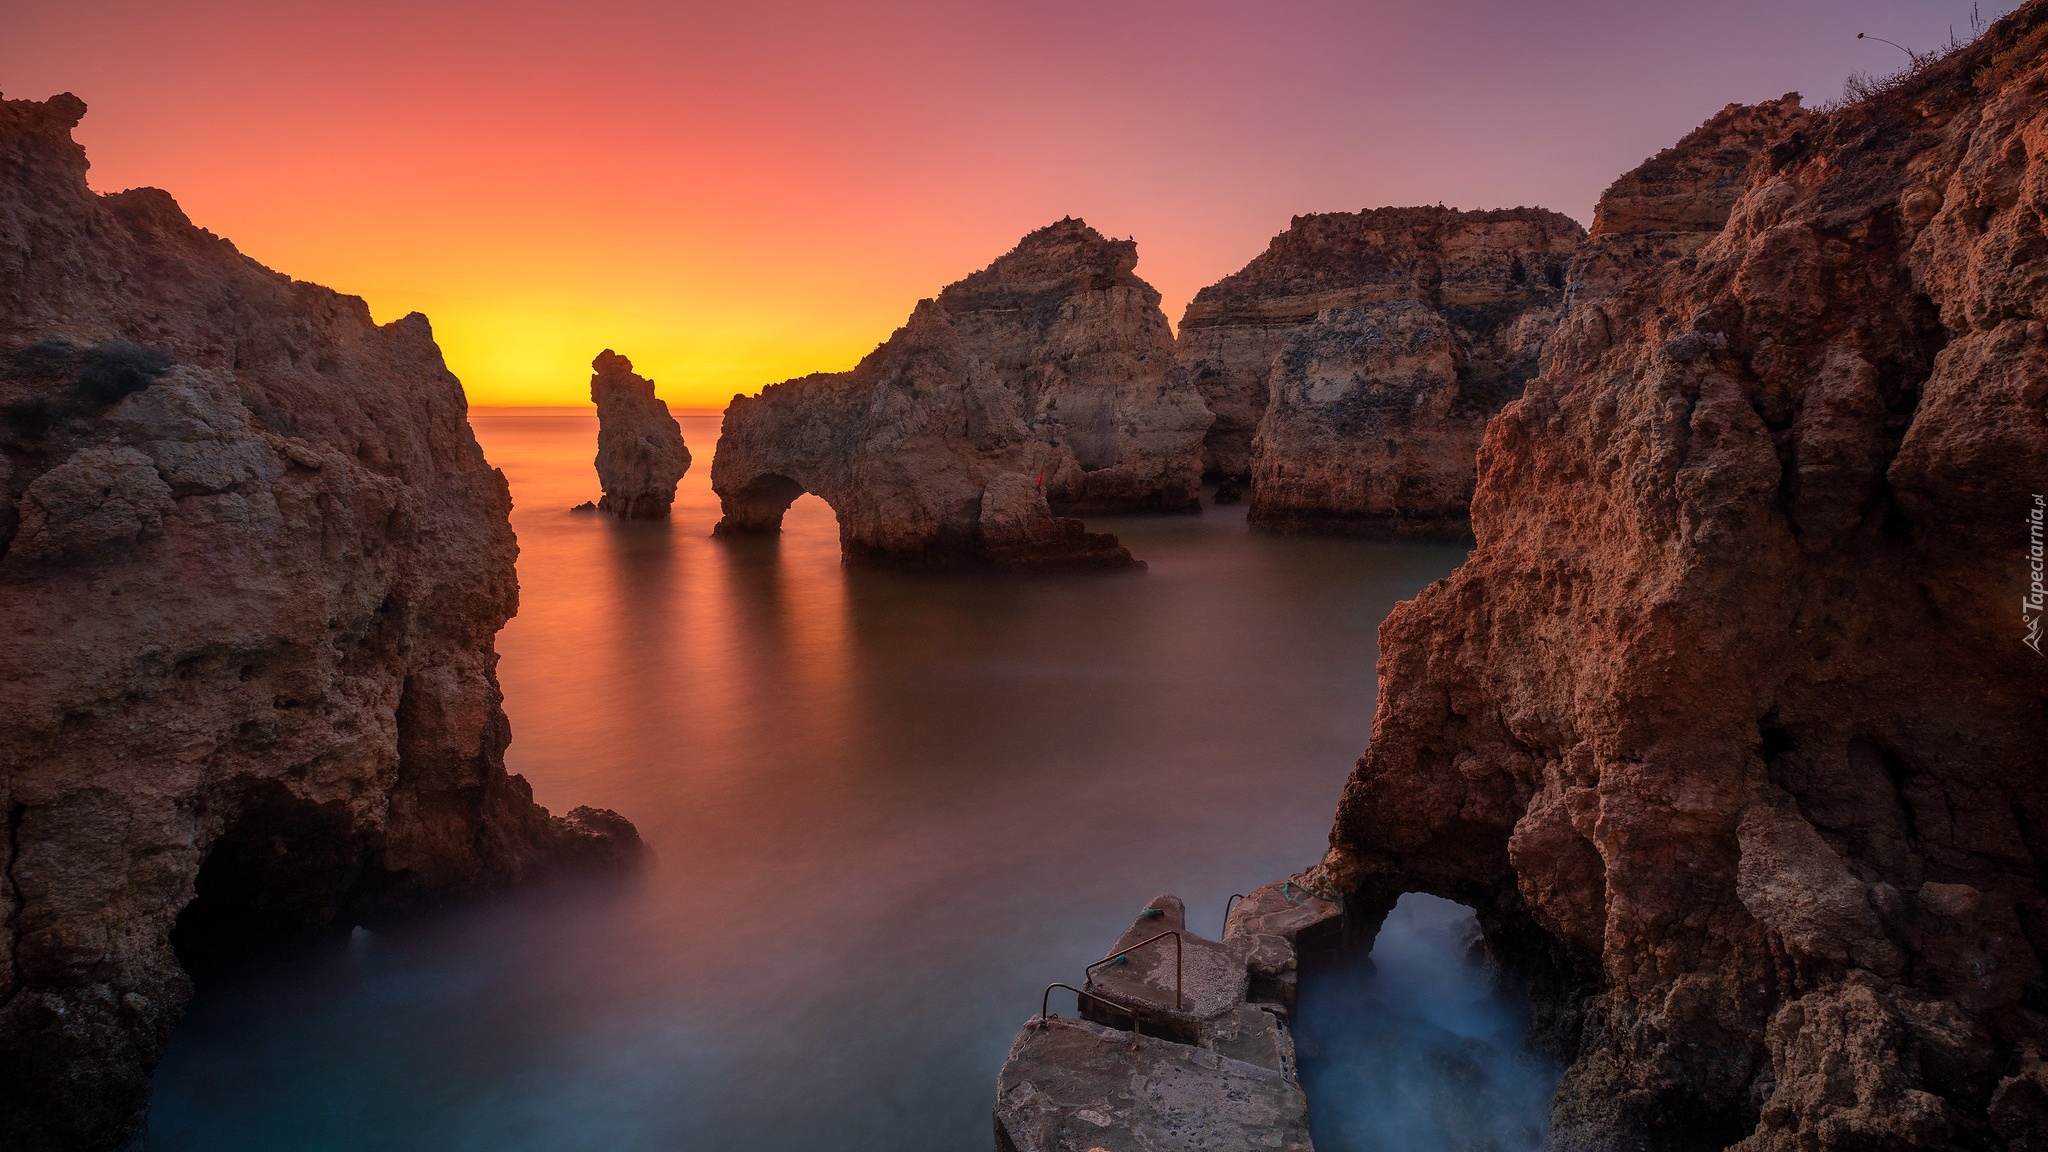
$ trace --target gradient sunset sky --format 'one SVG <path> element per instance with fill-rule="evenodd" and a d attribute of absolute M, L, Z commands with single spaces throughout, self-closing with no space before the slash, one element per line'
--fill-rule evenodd
<path fill-rule="evenodd" d="M 1906 57 L 1858 31 L 1924 49 L 1970 33 L 1969 0 L 1741 0 L 1687 4 L 1607 0 L 943 3 L 404 2 L 300 4 L 270 0 L 0 0 L 0 92 L 17 99 L 73 91 L 92 109 L 80 129 L 98 191 L 152 184 L 172 191 L 191 217 L 273 268 L 367 298 L 379 321 L 423 310 L 476 404 L 587 403 L 588 361 L 604 346 L 629 354 L 672 404 L 712 407 L 790 375 L 849 367 L 904 320 L 915 301 L 1005 252 L 1023 233 L 1067 214 L 1139 243 L 1140 267 L 1175 320 L 1194 291 L 1245 264 L 1296 213 L 1436 202 L 1467 209 L 1541 204 L 1585 221 L 1605 184 L 1724 106 L 1801 91 L 1810 105 L 1838 96 L 1850 71 L 1892 72 Z M 2014 5 L 1982 4 L 1987 20 Z"/>

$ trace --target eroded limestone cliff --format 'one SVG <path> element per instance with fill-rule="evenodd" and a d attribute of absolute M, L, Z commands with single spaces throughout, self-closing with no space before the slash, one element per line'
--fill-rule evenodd
<path fill-rule="evenodd" d="M 1478 446 L 1485 422 L 1535 374 L 1564 296 L 1566 268 L 1585 232 L 1567 217 L 1541 209 L 1465 212 L 1441 208 L 1386 208 L 1363 212 L 1301 216 L 1246 268 L 1197 294 L 1182 321 L 1177 353 L 1217 418 L 1205 442 L 1205 471 L 1250 479 L 1252 525 L 1269 530 L 1343 532 L 1395 536 L 1463 536 Z"/>
<path fill-rule="evenodd" d="M 1211 417 L 1174 358 L 1173 340 L 1155 290 L 1135 275 L 1136 244 L 1107 239 L 1079 220 L 1066 219 L 1032 233 L 996 262 L 917 305 L 907 324 L 849 372 L 814 375 L 770 386 L 755 398 L 735 397 L 724 418 L 711 479 L 723 505 L 720 534 L 773 533 L 790 502 L 806 491 L 822 497 L 838 515 L 843 552 L 849 560 L 901 563 L 1116 563 L 1116 553 L 1086 539 L 1076 524 L 1039 533 L 1047 548 L 1021 548 L 983 538 L 985 489 L 1004 473 L 1030 478 L 1057 517 L 1131 511 L 1193 511 L 1199 507 L 1200 443 Z"/>
<path fill-rule="evenodd" d="M 677 486 L 692 462 L 679 425 L 664 402 L 656 396 L 654 382 L 635 373 L 630 359 L 606 349 L 594 359 L 590 391 L 599 419 L 598 452 L 594 462 L 603 491 L 598 509 L 625 519 L 668 519 Z"/>
<path fill-rule="evenodd" d="M 0 1149 L 123 1148 L 141 1121 L 152 1070 L 189 993 L 180 960 L 243 932 L 292 928 L 423 890 L 470 890 L 534 875 L 565 861 L 619 862 L 638 845 L 630 824 L 590 808 L 552 819 L 502 762 L 509 734 L 494 673 L 493 636 L 517 607 L 507 486 L 471 436 L 463 393 L 418 314 L 378 327 L 362 301 L 268 271 L 189 221 L 164 191 L 90 192 L 84 151 L 69 138 L 85 105 L 67 94 L 43 102 L 0 100 L 0 807 L 6 818 L 0 902 Z"/>
<path fill-rule="evenodd" d="M 1544 1027 L 1570 1065 L 1554 1108 L 1553 1146 L 1566 1149 L 1916 1149 L 2044 1146 L 2048 937 L 2048 665 L 2025 644 L 2030 512 L 2048 477 L 2048 4 L 2033 0 L 1974 44 L 1866 102 L 1807 116 L 1782 105 L 1724 113 L 1663 164 L 1701 186 L 1733 189 L 1724 226 L 1618 276 L 1611 292 L 1574 307 L 1555 338 L 1552 366 L 1490 424 L 1480 456 L 1472 559 L 1385 622 L 1373 738 L 1343 795 L 1329 861 L 1363 920 L 1405 891 L 1429 891 L 1477 907 L 1495 953 L 1533 979 Z"/>

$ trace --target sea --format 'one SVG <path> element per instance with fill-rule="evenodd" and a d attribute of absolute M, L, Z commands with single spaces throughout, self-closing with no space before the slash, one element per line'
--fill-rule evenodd
<path fill-rule="evenodd" d="M 597 496 L 591 409 L 473 409 L 469 418 L 487 456 L 510 479 L 521 607 L 497 641 L 512 738 L 507 761 L 552 811 L 594 804 L 632 819 L 653 855 L 630 879 L 561 881 L 321 934 L 205 977 L 156 1075 L 147 1146 L 160 1152 L 211 1150 L 876 1150 L 988 1150 L 995 1079 L 1007 1048 L 1051 981 L 1073 982 L 1156 894 L 1183 897 L 1193 931 L 1218 934 L 1228 898 L 1317 862 L 1343 782 L 1371 733 L 1378 626 L 1392 608 L 1462 562 L 1464 547 L 1253 535 L 1240 505 L 1190 515 L 1091 518 L 1149 563 L 1143 572 L 1019 576 L 855 570 L 841 566 L 833 511 L 814 495 L 795 502 L 779 539 L 715 540 L 718 505 L 708 483 L 719 414 L 678 413 L 694 459 L 667 523 L 624 523 L 570 509 Z M 1521 1050 L 1518 1010 L 1467 946 L 1470 912 L 1419 894 L 1403 899 L 1368 959 L 1321 975 L 1303 992 L 1303 1068 L 1321 1152 L 1537 1148 L 1555 1071 Z"/>

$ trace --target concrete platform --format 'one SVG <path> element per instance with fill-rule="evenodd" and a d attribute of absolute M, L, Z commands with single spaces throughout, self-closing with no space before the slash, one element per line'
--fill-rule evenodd
<path fill-rule="evenodd" d="M 1302 951 L 1341 946 L 1343 905 L 1320 894 L 1319 880 L 1312 874 L 1258 887 L 1233 906 L 1224 927 L 1224 942 L 1243 954 L 1251 985 L 1249 993 L 1251 1000 L 1281 1004 L 1290 1012 L 1294 1008 L 1298 990 L 1299 958 Z"/>
<path fill-rule="evenodd" d="M 1098 968 L 1090 979 L 1089 990 L 1139 1015 L 1144 1032 L 1197 1044 L 1206 1024 L 1234 1011 L 1245 999 L 1249 984 L 1245 956 L 1240 949 L 1187 932 L 1183 902 L 1171 894 L 1156 896 L 1104 956 L 1127 958 L 1122 962 Z M 1082 1000 L 1084 1017 L 1115 1027 L 1126 1026 L 1123 1015 Z M 1179 933 L 1178 958 L 1174 937 L 1154 938 L 1167 931 Z"/>
<path fill-rule="evenodd" d="M 1206 1050 L 1074 1020 L 1034 1018 L 1016 1038 L 998 1081 L 994 1125 L 997 1152 L 1196 1152 L 1274 1149 L 1283 1152 L 1311 1152 L 1305 1096 L 1292 1074 Z"/>

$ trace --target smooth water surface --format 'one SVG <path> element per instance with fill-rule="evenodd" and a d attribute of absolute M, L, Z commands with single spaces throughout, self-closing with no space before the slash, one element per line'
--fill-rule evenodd
<path fill-rule="evenodd" d="M 1318 860 L 1341 784 L 1371 729 L 1376 627 L 1391 607 L 1460 562 L 1462 548 L 1255 537 L 1240 510 L 1100 521 L 1152 564 L 1147 573 L 1025 578 L 844 571 L 829 508 L 801 498 L 780 541 L 717 542 L 708 474 L 717 416 L 684 415 L 694 461 L 669 524 L 622 524 L 567 509 L 594 496 L 595 416 L 587 410 L 476 410 L 471 418 L 487 454 L 511 479 L 522 608 L 498 640 L 516 770 L 548 807 L 610 806 L 635 821 L 657 858 L 635 882 L 528 890 L 324 944 L 203 985 L 157 1076 L 151 1147 L 185 1149 L 948 1149 L 986 1149 L 994 1078 L 1008 1044 L 1050 980 L 1074 980 L 1153 894 L 1171 890 L 1188 900 L 1195 930 L 1217 933 L 1225 898 Z"/>

